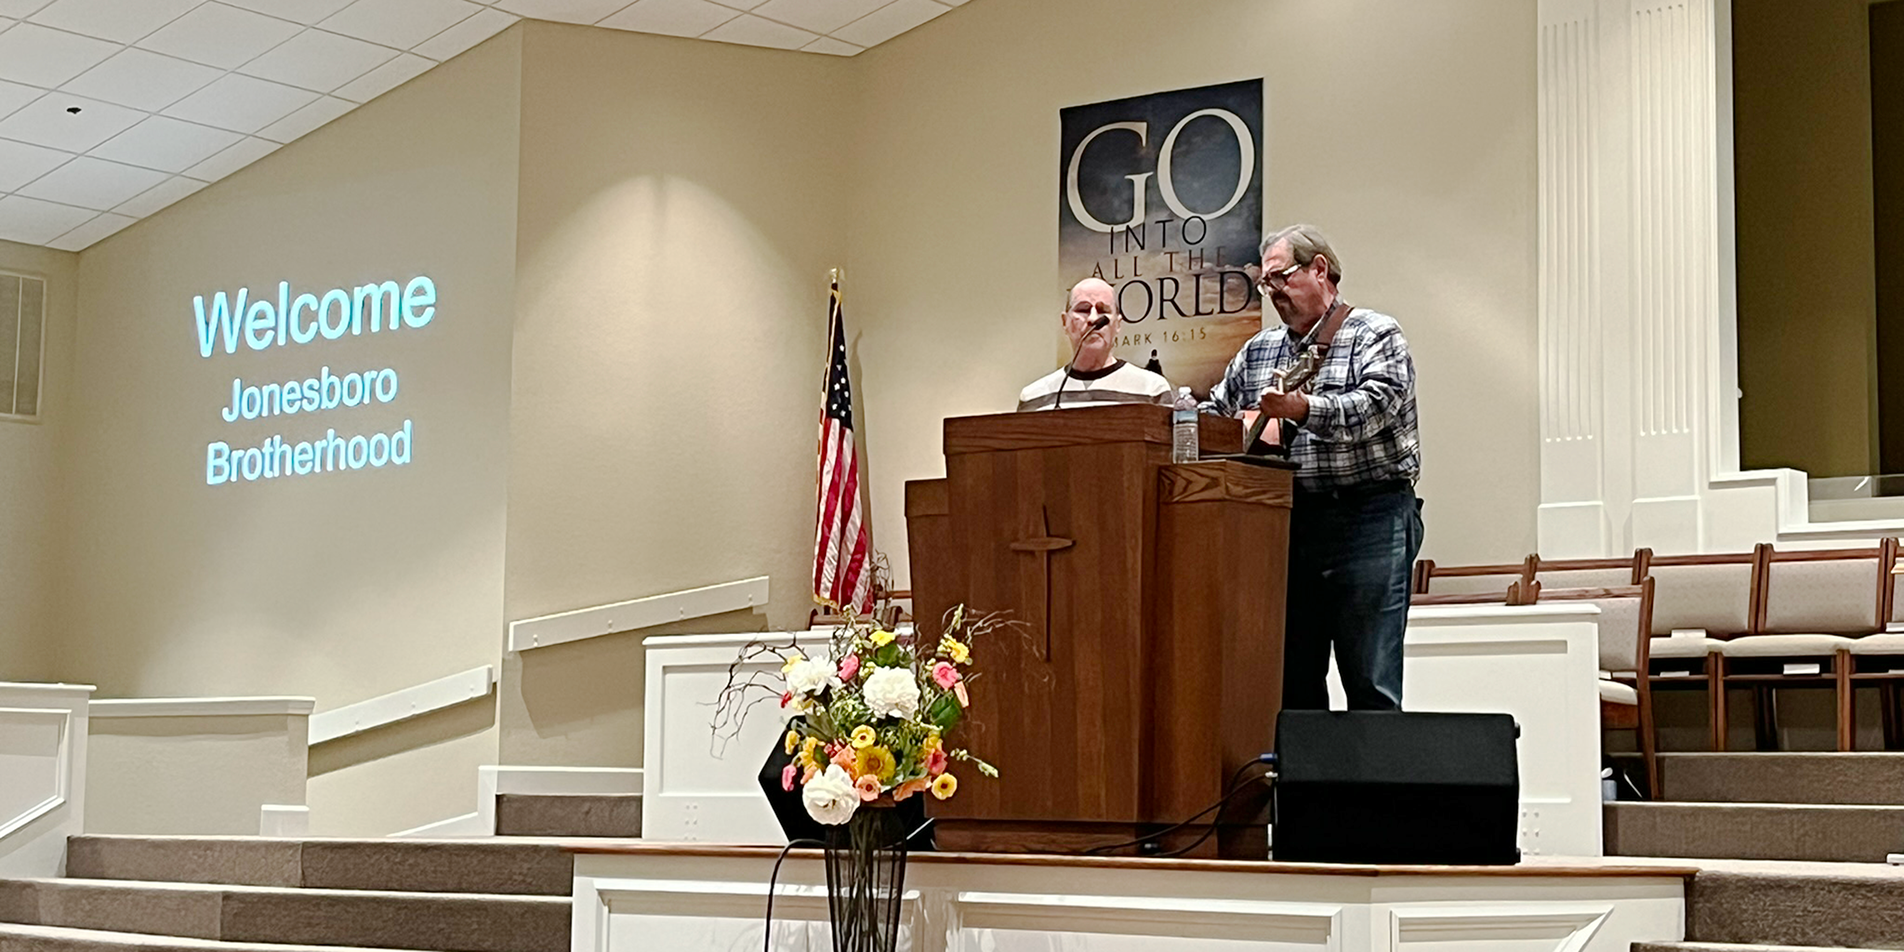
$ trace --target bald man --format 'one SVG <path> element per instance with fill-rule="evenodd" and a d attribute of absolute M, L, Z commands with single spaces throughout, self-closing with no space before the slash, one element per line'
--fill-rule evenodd
<path fill-rule="evenodd" d="M 1163 376 L 1114 357 L 1112 351 L 1121 323 L 1113 287 L 1099 278 L 1087 278 L 1072 287 L 1059 320 L 1076 356 L 1072 362 L 1022 389 L 1017 408 L 1020 412 L 1121 403 L 1148 403 L 1171 406 L 1174 390 Z"/>

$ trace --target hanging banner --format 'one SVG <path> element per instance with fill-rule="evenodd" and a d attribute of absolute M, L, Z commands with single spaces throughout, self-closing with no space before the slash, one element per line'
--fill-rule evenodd
<path fill-rule="evenodd" d="M 1154 359 L 1173 385 L 1188 385 L 1202 398 L 1244 342 L 1262 329 L 1262 303 L 1247 269 L 1255 264 L 1262 231 L 1262 79 L 1256 79 L 1061 109 L 1058 293 L 1086 277 L 1097 276 L 1115 286 L 1122 319 L 1115 355 L 1143 367 Z M 1069 359 L 1070 345 L 1058 329 L 1059 364 Z"/>

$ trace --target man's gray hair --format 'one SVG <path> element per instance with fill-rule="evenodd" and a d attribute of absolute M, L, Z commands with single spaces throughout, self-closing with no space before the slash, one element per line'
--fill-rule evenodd
<path fill-rule="evenodd" d="M 1293 224 L 1272 232 L 1265 237 L 1259 249 L 1259 259 L 1266 258 L 1273 246 L 1285 241 L 1289 243 L 1292 263 L 1307 266 L 1319 255 L 1325 259 L 1329 276 L 1332 282 L 1339 284 L 1342 276 L 1342 268 L 1340 259 L 1328 240 L 1317 227 L 1309 224 Z"/>

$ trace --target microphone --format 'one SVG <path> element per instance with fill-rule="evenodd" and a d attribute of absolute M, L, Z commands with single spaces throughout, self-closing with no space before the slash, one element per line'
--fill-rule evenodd
<path fill-rule="evenodd" d="M 1108 326 L 1111 319 L 1108 314 L 1097 318 L 1080 337 L 1065 368 L 1065 374 L 1059 388 L 1057 398 L 1054 402 L 1053 409 L 1061 409 L 1065 387 L 1070 379 L 1076 359 L 1086 338 L 1090 335 Z"/>

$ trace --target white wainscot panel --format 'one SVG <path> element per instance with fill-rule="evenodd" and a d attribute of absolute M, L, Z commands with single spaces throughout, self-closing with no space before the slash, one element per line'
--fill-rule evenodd
<path fill-rule="evenodd" d="M 658 949 L 704 952 L 750 952 L 769 947 L 778 952 L 832 952 L 832 937 L 824 888 L 815 884 L 781 884 L 775 894 L 772 943 L 764 943 L 766 887 L 764 882 L 661 880 L 589 880 L 589 888 L 577 891 L 574 949 L 595 952 L 651 952 Z M 903 904 L 898 952 L 915 952 L 914 930 L 919 900 L 917 892 L 909 892 Z"/>
<path fill-rule="evenodd" d="M 1457 904 L 1439 907 L 1393 909 L 1390 913 L 1390 939 L 1393 952 L 1582 952 L 1590 947 L 1615 909 L 1611 903 L 1581 903 L 1577 904 Z"/>
<path fill-rule="evenodd" d="M 1344 910 L 1338 905 L 1290 902 L 1162 897 L 1038 895 L 964 892 L 958 895 L 958 952 L 1341 952 Z"/>
<path fill-rule="evenodd" d="M 756 780 L 768 754 L 784 734 L 784 717 L 775 697 L 765 689 L 755 692 L 760 700 L 749 710 L 739 737 L 716 738 L 713 727 L 716 700 L 742 647 L 756 640 L 786 644 L 796 641 L 809 655 L 826 651 L 828 631 L 651 637 L 645 641 L 647 664 L 644 770 L 643 834 L 646 839 L 782 844 L 786 840 Z M 765 684 L 780 685 L 779 664 L 768 661 L 739 668 L 738 677 L 760 674 Z"/>
<path fill-rule="evenodd" d="M 0 682 L 0 876 L 50 876 L 62 873 L 66 837 L 82 833 L 90 686 Z"/>

